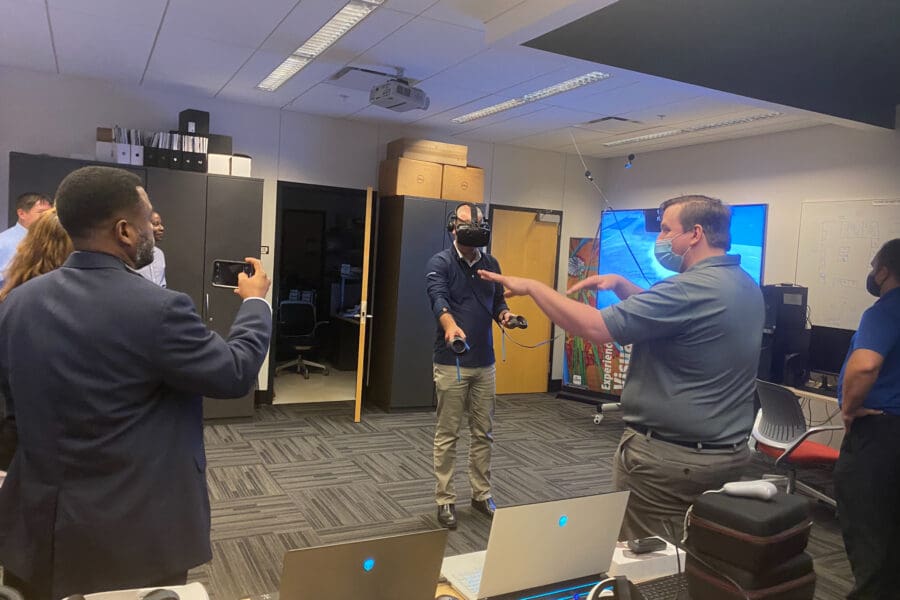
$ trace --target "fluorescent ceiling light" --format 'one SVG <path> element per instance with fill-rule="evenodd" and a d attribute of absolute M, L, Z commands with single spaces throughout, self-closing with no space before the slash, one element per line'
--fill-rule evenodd
<path fill-rule="evenodd" d="M 384 0 L 350 0 L 345 6 L 288 57 L 262 81 L 255 87 L 264 91 L 275 91 L 283 84 L 350 30 L 364 18 L 384 2 Z"/>
<path fill-rule="evenodd" d="M 629 138 L 609 142 L 602 144 L 606 147 L 612 147 L 631 143 L 635 143 L 658 139 L 680 134 L 684 132 L 681 130 L 670 130 L 666 131 Z"/>
<path fill-rule="evenodd" d="M 452 122 L 460 124 L 482 118 L 532 102 L 539 100 L 609 78 L 610 74 L 595 71 L 526 94 L 518 98 L 512 99 L 451 119 Z"/>
<path fill-rule="evenodd" d="M 782 113 L 773 111 L 766 113 L 711 123 L 686 128 L 682 131 L 691 132 L 703 131 L 716 128 L 725 127 L 748 123 L 780 116 Z"/>
<path fill-rule="evenodd" d="M 602 144 L 606 147 L 612 147 L 626 144 L 637 143 L 688 133 L 693 133 L 718 128 L 738 125 L 781 116 L 783 113 L 773 111 L 773 112 L 764 113 L 694 126 L 682 129 L 672 130 L 651 134 L 612 141 Z"/>

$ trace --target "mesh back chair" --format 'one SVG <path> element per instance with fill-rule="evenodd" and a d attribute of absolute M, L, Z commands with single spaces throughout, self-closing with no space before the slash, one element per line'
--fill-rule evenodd
<path fill-rule="evenodd" d="M 798 490 L 836 508 L 836 501 L 818 490 L 796 480 L 796 466 L 829 465 L 833 467 L 839 456 L 839 451 L 826 445 L 808 440 L 811 435 L 827 431 L 843 430 L 842 426 L 836 425 L 809 427 L 797 396 L 787 388 L 764 381 L 757 380 L 757 395 L 760 406 L 752 431 L 757 450 L 775 459 L 775 468 L 786 464 L 789 472 L 788 479 L 788 494 Z"/>
<path fill-rule="evenodd" d="M 329 370 L 326 365 L 308 360 L 303 358 L 303 353 L 318 348 L 321 343 L 321 328 L 329 323 L 328 321 L 317 321 L 315 305 L 304 301 L 285 300 L 280 303 L 278 316 L 279 328 L 278 336 L 279 344 L 297 352 L 296 358 L 276 367 L 275 374 L 289 368 L 295 367 L 297 372 L 309 379 L 309 367 L 315 367 L 323 370 L 323 375 L 329 375 Z"/>

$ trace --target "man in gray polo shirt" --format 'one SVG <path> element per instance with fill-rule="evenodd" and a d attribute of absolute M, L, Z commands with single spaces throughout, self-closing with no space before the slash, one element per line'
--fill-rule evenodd
<path fill-rule="evenodd" d="M 588 287 L 613 291 L 622 301 L 601 311 L 561 295 L 549 287 L 532 280 L 486 273 L 481 277 L 504 284 L 508 295 L 530 295 L 557 326 L 599 344 L 612 341 L 633 346 L 630 368 L 621 399 L 626 425 L 614 459 L 614 486 L 631 491 L 620 540 L 663 534 L 670 528 L 679 538 L 685 511 L 698 495 L 739 477 L 751 457 L 746 442 L 753 423 L 753 401 L 764 317 L 764 303 L 758 286 L 740 266 L 740 256 L 725 255 L 730 248 L 730 211 L 720 200 L 694 195 L 669 199 L 661 205 L 662 220 L 655 255 L 663 266 L 679 273 L 645 290 L 618 275 L 597 275 L 578 283 L 569 293 Z"/>

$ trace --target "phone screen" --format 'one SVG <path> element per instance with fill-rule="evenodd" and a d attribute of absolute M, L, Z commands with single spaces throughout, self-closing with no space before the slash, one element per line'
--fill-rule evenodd
<path fill-rule="evenodd" d="M 219 260 L 215 260 L 213 264 L 212 285 L 219 287 L 238 288 L 238 277 L 239 273 L 243 272 L 250 276 L 254 274 L 253 266 L 249 263 L 241 261 Z"/>

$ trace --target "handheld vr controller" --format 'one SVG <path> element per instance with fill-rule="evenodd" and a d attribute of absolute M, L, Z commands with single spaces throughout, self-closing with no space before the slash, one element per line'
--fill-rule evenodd
<path fill-rule="evenodd" d="M 448 346 L 452 349 L 454 353 L 458 354 L 462 354 L 466 352 L 468 348 L 466 341 L 461 336 L 455 336 L 448 342 Z"/>
<path fill-rule="evenodd" d="M 519 328 L 526 329 L 528 326 L 527 320 L 523 316 L 517 315 L 519 316 L 512 316 L 507 322 L 506 327 L 510 329 Z"/>

